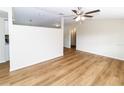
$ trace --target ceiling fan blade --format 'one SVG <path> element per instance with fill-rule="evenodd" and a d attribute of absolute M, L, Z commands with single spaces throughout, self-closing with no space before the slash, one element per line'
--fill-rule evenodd
<path fill-rule="evenodd" d="M 88 15 L 84 15 L 84 17 L 92 17 L 94 16 Z"/>
<path fill-rule="evenodd" d="M 77 10 L 71 10 L 76 14 L 77 14 Z"/>
<path fill-rule="evenodd" d="M 91 12 L 87 12 L 84 14 L 89 14 L 93 13 L 100 12 L 99 8 L 98 10 L 90 11 Z"/>
<path fill-rule="evenodd" d="M 78 18 L 76 17 L 72 18 L 74 19 Z"/>
<path fill-rule="evenodd" d="M 82 10 L 81 13 L 78 15 L 82 15 L 84 12 Z"/>

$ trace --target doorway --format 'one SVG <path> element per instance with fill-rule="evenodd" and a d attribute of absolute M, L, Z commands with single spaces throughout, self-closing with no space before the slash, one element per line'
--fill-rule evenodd
<path fill-rule="evenodd" d="M 71 31 L 71 48 L 77 49 L 76 48 L 76 28 L 74 27 Z"/>

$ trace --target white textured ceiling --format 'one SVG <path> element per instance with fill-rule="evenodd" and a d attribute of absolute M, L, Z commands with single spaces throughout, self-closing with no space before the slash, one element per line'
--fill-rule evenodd
<path fill-rule="evenodd" d="M 74 9 L 78 9 L 75 7 L 17 7 L 13 8 L 13 16 L 15 19 L 15 24 L 28 25 L 40 26 L 51 27 L 55 27 L 55 24 L 60 24 L 60 20 L 62 16 L 63 15 L 59 15 L 60 13 L 64 14 L 64 16 L 74 15 L 72 11 L 70 10 Z M 85 12 L 92 11 L 90 10 L 100 9 L 101 11 L 100 13 L 92 14 L 93 15 L 95 16 L 91 19 L 107 19 L 105 18 L 109 19 L 116 18 L 120 19 L 124 18 L 124 7 L 93 7 L 83 8 L 82 6 L 82 10 Z M 70 23 L 75 23 L 74 19 L 73 21 L 73 16 L 69 16 L 71 17 L 64 17 L 65 19 L 65 24 Z"/>

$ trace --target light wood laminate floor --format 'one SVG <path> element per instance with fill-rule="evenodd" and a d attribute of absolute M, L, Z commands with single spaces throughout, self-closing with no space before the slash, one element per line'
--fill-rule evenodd
<path fill-rule="evenodd" d="M 110 58 L 105 57 L 84 52 L 76 51 L 74 50 L 76 49 L 64 49 L 65 53 L 63 57 L 61 57 L 51 60 L 41 63 L 31 66 L 9 73 L 9 63 L 7 62 L 0 65 L 0 85 L 124 85 L 124 61 L 117 60 Z"/>

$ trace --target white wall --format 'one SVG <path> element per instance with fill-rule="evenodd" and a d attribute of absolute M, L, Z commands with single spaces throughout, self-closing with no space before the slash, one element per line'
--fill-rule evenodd
<path fill-rule="evenodd" d="M 100 20 L 86 20 L 80 25 L 78 25 L 77 30 L 77 50 L 85 51 L 97 54 L 106 56 L 115 58 L 119 59 L 124 60 L 124 19 L 102 19 Z"/>
<path fill-rule="evenodd" d="M 4 21 L 5 25 L 5 34 L 8 35 L 9 35 L 9 31 L 8 27 L 9 29 L 8 21 Z"/>
<path fill-rule="evenodd" d="M 2 18 L 0 18 L 0 63 L 6 62 L 5 61 L 5 26 L 4 19 Z"/>
<path fill-rule="evenodd" d="M 10 52 L 9 54 L 9 44 L 6 44 L 5 47 L 5 62 L 9 61 L 10 57 L 9 59 Z"/>
<path fill-rule="evenodd" d="M 13 25 L 13 32 L 11 34 L 11 50 L 14 50 L 12 51 L 11 52 L 11 56 L 10 54 L 11 62 L 10 69 L 11 71 L 24 67 L 41 62 L 58 57 L 63 55 L 63 33 L 61 29 L 49 28 L 37 27 L 29 26 Z"/>
<path fill-rule="evenodd" d="M 71 48 L 71 37 L 70 26 L 69 25 L 65 25 L 64 28 L 64 47 L 69 48 Z"/>

